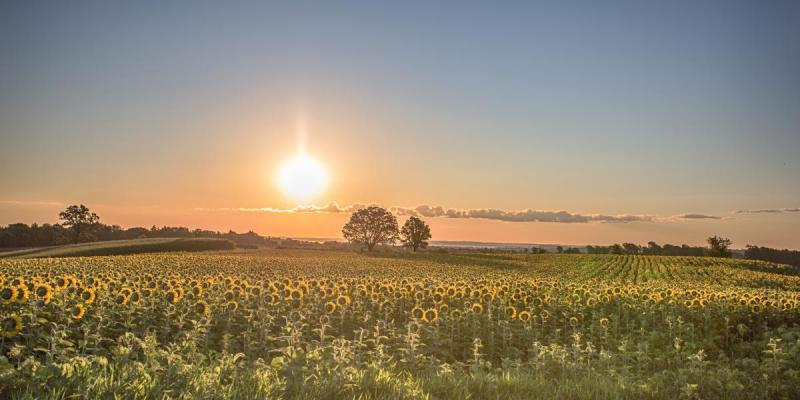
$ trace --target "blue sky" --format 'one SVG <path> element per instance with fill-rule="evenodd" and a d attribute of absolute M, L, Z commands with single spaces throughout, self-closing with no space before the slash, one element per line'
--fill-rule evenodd
<path fill-rule="evenodd" d="M 289 3 L 145 2 L 114 4 L 99 2 L 4 2 L 0 11 L 0 156 L 2 201 L 82 201 L 118 207 L 291 207 L 297 204 L 276 192 L 265 177 L 294 148 L 297 114 L 309 119 L 309 149 L 331 168 L 336 181 L 318 203 L 380 203 L 388 206 L 441 205 L 460 209 L 477 208 L 560 210 L 581 213 L 670 215 L 690 212 L 724 214 L 741 209 L 797 207 L 800 197 L 798 149 L 800 142 L 800 3 L 771 1 L 571 2 L 403 2 L 293 2 Z"/>

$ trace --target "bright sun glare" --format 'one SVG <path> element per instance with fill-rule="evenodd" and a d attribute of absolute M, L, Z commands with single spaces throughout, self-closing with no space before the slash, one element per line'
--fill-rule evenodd
<path fill-rule="evenodd" d="M 321 194 L 328 184 L 328 175 L 323 165 L 318 161 L 302 153 L 284 163 L 281 167 L 278 173 L 278 181 L 281 188 L 285 194 L 294 199 L 302 201 L 306 200 L 310 200 Z"/>

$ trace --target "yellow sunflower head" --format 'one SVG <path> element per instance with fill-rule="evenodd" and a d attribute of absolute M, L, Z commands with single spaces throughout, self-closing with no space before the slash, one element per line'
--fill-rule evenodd
<path fill-rule="evenodd" d="M 85 307 L 81 304 L 77 304 L 71 308 L 70 311 L 70 317 L 73 319 L 77 320 L 81 320 L 85 314 Z"/>
<path fill-rule="evenodd" d="M 11 314 L 3 319 L 0 323 L 0 331 L 4 337 L 9 338 L 16 336 L 22 329 L 22 321 L 20 317 L 16 314 Z"/>
<path fill-rule="evenodd" d="M 426 310 L 425 310 L 424 314 L 423 319 L 424 320 L 428 322 L 433 322 L 437 320 L 439 315 L 437 310 L 434 308 L 430 308 Z"/>
<path fill-rule="evenodd" d="M 325 312 L 329 314 L 335 312 L 337 308 L 337 304 L 334 302 L 327 302 L 325 305 Z"/>
<path fill-rule="evenodd" d="M 196 313 L 202 316 L 208 316 L 209 312 L 209 308 L 208 303 L 202 300 L 201 300 L 196 303 L 195 304 L 194 308 Z"/>

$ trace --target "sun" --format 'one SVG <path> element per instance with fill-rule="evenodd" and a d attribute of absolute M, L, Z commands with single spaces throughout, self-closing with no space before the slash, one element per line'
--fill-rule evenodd
<path fill-rule="evenodd" d="M 278 172 L 278 183 L 284 193 L 295 200 L 302 201 L 311 200 L 318 196 L 324 191 L 328 184 L 328 175 L 324 165 L 317 160 L 303 153 L 301 153 L 283 163 Z"/>

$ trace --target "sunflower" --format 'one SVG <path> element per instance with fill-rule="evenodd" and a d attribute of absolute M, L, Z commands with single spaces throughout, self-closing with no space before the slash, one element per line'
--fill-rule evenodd
<path fill-rule="evenodd" d="M 483 307 L 481 303 L 477 303 L 477 302 L 473 304 L 472 305 L 470 309 L 473 313 L 478 314 L 482 314 L 483 311 Z"/>
<path fill-rule="evenodd" d="M 346 295 L 341 295 L 339 296 L 338 296 L 336 301 L 339 306 L 345 306 L 350 304 L 351 302 L 350 297 Z"/>
<path fill-rule="evenodd" d="M 120 294 L 126 297 L 130 297 L 132 293 L 132 291 L 131 289 L 126 287 L 126 288 L 121 289 L 119 293 Z"/>
<path fill-rule="evenodd" d="M 337 304 L 333 302 L 327 302 L 325 305 L 325 312 L 329 314 L 335 312 L 337 308 Z"/>
<path fill-rule="evenodd" d="M 13 314 L 5 318 L 4 318 L 0 324 L 0 329 L 2 332 L 2 336 L 7 338 L 11 338 L 17 335 L 22 329 L 22 320 L 17 314 Z"/>
<path fill-rule="evenodd" d="M 28 300 L 30 295 L 29 290 L 27 286 L 21 285 L 16 287 L 18 288 L 17 293 L 16 300 L 19 302 L 24 302 Z"/>
<path fill-rule="evenodd" d="M 418 307 L 414 307 L 411 311 L 411 314 L 414 319 L 420 319 L 424 318 L 425 312 L 422 308 Z"/>
<path fill-rule="evenodd" d="M 450 317 L 454 319 L 459 319 L 461 318 L 463 314 L 461 310 L 457 309 L 453 309 L 450 313 Z"/>
<path fill-rule="evenodd" d="M 517 312 L 516 308 L 512 306 L 509 306 L 505 308 L 505 313 L 508 318 L 511 319 L 515 318 L 517 314 Z"/>
<path fill-rule="evenodd" d="M 130 298 L 126 296 L 121 293 L 117 295 L 114 300 L 116 304 L 124 305 L 124 304 L 128 303 L 129 299 Z"/>
<path fill-rule="evenodd" d="M 383 312 L 387 312 L 391 310 L 391 305 L 392 305 L 391 301 L 387 300 L 384 300 L 380 305 L 380 310 Z"/>
<path fill-rule="evenodd" d="M 578 320 L 578 318 L 574 316 L 572 317 L 570 317 L 569 322 L 570 325 L 574 327 L 577 326 Z"/>
<path fill-rule="evenodd" d="M 141 297 L 139 293 L 134 291 L 134 293 L 133 291 L 129 297 L 128 295 L 129 300 L 134 304 L 139 304 L 141 301 Z"/>
<path fill-rule="evenodd" d="M 434 308 L 430 308 L 426 310 L 425 310 L 423 318 L 424 321 L 431 322 L 438 320 L 439 315 L 437 310 Z"/>
<path fill-rule="evenodd" d="M 517 314 L 517 318 L 521 321 L 526 322 L 530 320 L 531 318 L 531 316 L 530 312 L 526 311 L 522 311 Z"/>
<path fill-rule="evenodd" d="M 209 307 L 208 305 L 205 301 L 201 300 L 196 303 L 194 307 L 196 312 L 200 315 L 203 316 L 208 316 L 209 312 Z"/>
<path fill-rule="evenodd" d="M 172 290 L 167 293 L 166 297 L 168 301 L 172 304 L 176 304 L 180 299 L 179 293 L 176 290 Z"/>
<path fill-rule="evenodd" d="M 81 320 L 85 314 L 85 307 L 81 304 L 77 304 L 71 308 L 70 311 L 70 317 L 76 320 Z"/>
<path fill-rule="evenodd" d="M 95 301 L 96 297 L 96 294 L 94 289 L 88 289 L 83 291 L 80 296 L 82 300 L 87 304 L 91 304 Z"/>
<path fill-rule="evenodd" d="M 3 288 L 0 291 L 0 298 L 4 301 L 12 301 L 16 299 L 17 295 L 17 288 L 13 286 L 8 286 Z"/>
<path fill-rule="evenodd" d="M 55 279 L 55 285 L 57 289 L 62 290 L 66 288 L 70 283 L 70 281 L 68 277 L 60 276 Z"/>
<path fill-rule="evenodd" d="M 226 309 L 229 311 L 235 311 L 238 309 L 239 305 L 237 301 L 233 300 L 231 301 L 229 301 L 226 305 Z"/>

